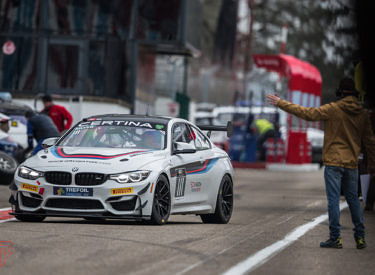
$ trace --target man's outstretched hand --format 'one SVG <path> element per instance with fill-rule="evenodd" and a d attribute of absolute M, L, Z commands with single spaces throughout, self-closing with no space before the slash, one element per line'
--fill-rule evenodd
<path fill-rule="evenodd" d="M 271 94 L 267 95 L 267 102 L 272 105 L 277 106 L 278 103 L 280 99 L 279 97 L 275 95 L 269 95 Z"/>

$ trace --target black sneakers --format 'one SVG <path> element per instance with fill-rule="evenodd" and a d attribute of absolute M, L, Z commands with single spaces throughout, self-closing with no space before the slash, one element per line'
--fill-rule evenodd
<path fill-rule="evenodd" d="M 331 238 L 324 242 L 322 242 L 320 243 L 320 247 L 325 248 L 334 248 L 341 249 L 343 247 L 342 242 L 341 236 L 336 239 L 331 239 Z M 358 247 L 358 242 L 357 244 L 357 249 Z"/>
<path fill-rule="evenodd" d="M 336 238 L 338 239 L 333 239 L 331 238 L 324 242 L 322 242 L 320 243 L 320 247 L 325 248 L 334 248 L 341 249 L 343 246 L 341 237 Z M 356 240 L 356 245 L 357 249 L 362 249 L 366 248 L 367 245 L 363 237 L 358 237 Z"/>
<path fill-rule="evenodd" d="M 363 237 L 358 237 L 360 238 L 356 239 L 356 245 L 357 249 L 361 249 L 366 248 L 367 245 Z"/>

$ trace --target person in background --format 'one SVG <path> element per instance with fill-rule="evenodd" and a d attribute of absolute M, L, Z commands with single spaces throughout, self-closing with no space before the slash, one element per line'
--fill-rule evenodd
<path fill-rule="evenodd" d="M 51 119 L 51 118 L 43 114 L 38 114 L 32 111 L 27 111 L 25 115 L 27 122 L 27 127 L 28 145 L 27 152 L 33 148 L 33 139 L 37 140 L 37 145 L 32 152 L 32 156 L 42 149 L 42 143 L 44 139 L 52 137 L 59 137 L 60 134 L 57 128 Z"/>
<path fill-rule="evenodd" d="M 258 136 L 257 137 L 257 150 L 259 153 L 259 160 L 261 161 L 265 161 L 266 157 L 266 150 L 264 146 L 264 144 L 268 138 L 272 138 L 275 137 L 275 129 L 273 123 L 272 123 L 266 119 L 261 119 L 259 118 L 255 120 L 254 125 Z"/>
<path fill-rule="evenodd" d="M 375 173 L 375 138 L 372 131 L 368 113 L 360 104 L 357 98 L 359 93 L 355 90 L 354 82 L 351 78 L 345 77 L 340 82 L 336 94 L 338 101 L 320 106 L 319 108 L 311 108 L 303 107 L 281 99 L 277 96 L 273 95 L 267 95 L 268 102 L 273 105 L 285 111 L 303 119 L 311 121 L 317 121 L 321 120 L 325 122 L 324 132 L 323 161 L 325 168 L 324 175 L 328 205 L 328 209 L 330 238 L 326 241 L 320 243 L 320 247 L 327 248 L 342 248 L 342 240 L 340 236 L 340 210 L 339 205 L 341 188 L 343 188 L 344 194 L 349 207 L 354 227 L 354 238 L 356 243 L 357 249 L 362 249 L 366 247 L 365 236 L 365 231 L 362 212 L 358 196 L 358 158 L 362 143 L 366 150 L 368 158 L 368 169 L 369 173 Z"/>
<path fill-rule="evenodd" d="M 0 130 L 1 130 L 6 133 L 8 133 L 10 129 L 9 124 L 9 118 L 8 118 L 4 116 L 0 116 Z"/>
<path fill-rule="evenodd" d="M 51 96 L 49 95 L 45 95 L 42 97 L 43 105 L 44 103 L 44 108 L 41 112 L 49 116 L 52 120 L 56 126 L 60 133 L 63 133 L 70 128 L 72 124 L 73 118 L 70 112 L 64 107 L 60 105 L 54 104 L 54 103 Z"/>

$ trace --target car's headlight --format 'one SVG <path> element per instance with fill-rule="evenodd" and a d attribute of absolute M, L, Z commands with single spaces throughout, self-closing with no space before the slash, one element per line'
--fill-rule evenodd
<path fill-rule="evenodd" d="M 147 171 L 143 170 L 141 171 L 135 171 L 122 173 L 110 175 L 109 177 L 111 180 L 115 180 L 120 183 L 126 183 L 139 182 L 145 179 L 149 176 L 150 172 L 151 171 Z"/>
<path fill-rule="evenodd" d="M 23 166 L 19 168 L 18 172 L 18 176 L 22 177 L 22 178 L 34 180 L 38 178 L 43 176 L 45 174 L 42 172 L 40 172 Z"/>

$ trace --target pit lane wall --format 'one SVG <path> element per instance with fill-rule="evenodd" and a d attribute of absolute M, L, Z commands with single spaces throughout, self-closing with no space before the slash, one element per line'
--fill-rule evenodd
<path fill-rule="evenodd" d="M 54 99 L 54 103 L 60 105 L 64 106 L 72 114 L 73 118 L 73 125 L 82 119 L 89 116 L 105 114 L 111 113 L 120 114 L 130 114 L 130 107 L 125 103 L 123 101 L 109 98 L 99 98 L 87 96 L 78 96 L 74 97 L 70 97 L 65 99 Z M 30 106 L 33 109 L 35 109 L 35 98 L 13 98 L 13 101 Z M 40 99 L 36 101 L 36 111 L 40 111 L 44 108 L 42 102 Z"/>

